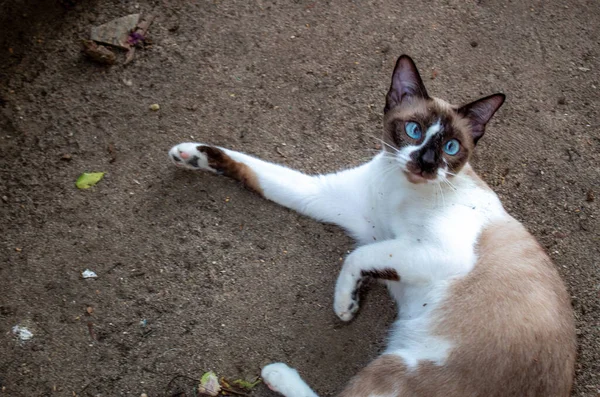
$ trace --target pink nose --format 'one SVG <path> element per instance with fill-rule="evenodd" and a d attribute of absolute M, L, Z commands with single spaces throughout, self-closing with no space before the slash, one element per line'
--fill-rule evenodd
<path fill-rule="evenodd" d="M 184 152 L 180 152 L 180 157 L 185 160 L 186 159 L 187 159 L 191 156 L 188 153 Z"/>

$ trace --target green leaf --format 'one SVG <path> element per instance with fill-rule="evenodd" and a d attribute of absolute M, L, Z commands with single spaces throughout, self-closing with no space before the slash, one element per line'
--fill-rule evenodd
<path fill-rule="evenodd" d="M 103 172 L 99 172 L 97 173 L 84 173 L 79 176 L 76 181 L 76 187 L 80 189 L 87 189 L 97 184 L 103 177 L 105 173 Z"/>
<path fill-rule="evenodd" d="M 261 383 L 261 379 L 259 378 L 254 381 L 255 382 L 251 382 L 241 379 L 239 379 L 232 381 L 232 384 L 246 391 L 250 391 L 260 383 Z"/>

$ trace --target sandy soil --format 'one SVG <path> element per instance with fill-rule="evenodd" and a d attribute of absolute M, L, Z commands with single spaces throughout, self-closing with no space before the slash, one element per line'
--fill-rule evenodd
<path fill-rule="evenodd" d="M 481 143 L 474 165 L 501 197 L 509 211 L 528 226 L 552 256 L 572 294 L 579 339 L 579 358 L 574 396 L 600 395 L 600 173 L 599 94 L 600 4 L 596 0 L 511 2 L 442 0 L 402 2 L 267 1 L 81 1 L 69 9 L 57 1 L 31 2 L 0 1 L 0 376 L 1 396 L 174 396 L 192 396 L 196 378 L 209 369 L 233 378 L 258 376 L 261 365 L 280 359 L 295 367 L 324 396 L 331 395 L 384 347 L 386 331 L 394 317 L 394 306 L 382 288 L 373 286 L 356 321 L 345 326 L 332 315 L 332 289 L 341 258 L 353 244 L 338 228 L 317 223 L 265 201 L 228 179 L 177 170 L 167 162 L 166 151 L 180 141 L 197 140 L 226 146 L 310 172 L 326 172 L 361 163 L 372 155 L 380 129 L 384 96 L 396 57 L 407 52 L 417 61 L 431 93 L 457 103 L 501 90 L 509 96 Z M 105 67 L 87 61 L 80 53 L 80 39 L 88 37 L 90 27 L 130 13 L 154 11 L 158 16 L 150 31 L 151 45 L 137 52 L 135 62 Z M 106 176 L 96 187 L 82 192 L 74 187 L 75 178 L 84 171 L 106 171 Z M 29 327 L 35 336 L 20 344 L 10 330 L 17 324 Z M 98 273 L 98 279 L 81 279 L 86 267 Z M 253 395 L 273 396 L 263 385 Z M 148 109 L 153 102 L 161 105 L 157 113 Z"/>

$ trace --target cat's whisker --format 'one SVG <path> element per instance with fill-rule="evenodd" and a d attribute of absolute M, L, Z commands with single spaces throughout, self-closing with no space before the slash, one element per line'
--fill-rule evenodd
<path fill-rule="evenodd" d="M 397 171 L 402 169 L 402 168 L 398 163 L 393 163 L 382 169 L 379 173 L 373 180 L 375 181 L 379 179 L 385 179 L 388 175 L 394 171 Z"/>
<path fill-rule="evenodd" d="M 456 186 L 449 181 L 448 178 L 444 177 L 443 176 L 442 181 L 445 183 L 451 188 L 455 191 L 457 190 Z"/>
<path fill-rule="evenodd" d="M 383 169 L 375 179 L 379 179 L 379 178 L 383 179 L 389 175 L 392 171 L 400 169 L 396 164 L 392 164 Z"/>
<path fill-rule="evenodd" d="M 363 152 L 371 153 L 375 155 L 381 153 L 382 151 L 381 149 L 367 148 L 361 148 L 363 149 L 358 149 L 358 151 Z"/>
<path fill-rule="evenodd" d="M 374 156 L 380 155 L 384 158 L 389 159 L 396 160 L 397 156 L 394 155 L 386 151 L 385 151 L 374 149 L 366 148 L 368 149 L 360 149 L 361 152 L 365 152 L 370 154 L 372 156 L 367 159 L 372 160 Z"/>
<path fill-rule="evenodd" d="M 449 186 L 447 187 L 453 190 L 456 190 L 453 186 L 449 185 L 447 180 L 442 178 L 442 179 L 439 180 L 445 184 L 443 185 Z"/>
<path fill-rule="evenodd" d="M 362 157 L 358 158 L 358 161 L 364 162 L 373 160 L 374 157 L 379 155 L 385 159 L 396 161 L 398 160 L 398 156 L 394 156 L 394 155 L 388 152 L 382 151 L 378 151 L 374 149 L 362 149 L 361 151 L 367 152 L 370 155 L 367 157 Z"/>
<path fill-rule="evenodd" d="M 389 148 L 393 150 L 394 152 L 399 153 L 401 151 L 391 145 L 382 140 L 383 139 L 378 138 L 378 141 Z"/>
<path fill-rule="evenodd" d="M 443 190 L 441 186 L 441 184 L 437 183 L 439 184 L 436 184 L 440 192 L 440 194 L 442 201 L 442 208 L 444 208 L 446 207 L 444 193 L 443 195 Z"/>
<path fill-rule="evenodd" d="M 367 162 L 372 160 L 374 158 L 372 157 L 361 157 L 357 159 L 358 161 L 363 162 Z"/>
<path fill-rule="evenodd" d="M 367 137 L 376 141 L 381 142 L 381 136 L 379 135 L 380 136 L 371 133 L 367 133 L 369 134 L 366 134 L 366 138 Z"/>
<path fill-rule="evenodd" d="M 382 152 L 382 157 L 386 158 L 387 159 L 397 160 L 401 157 L 400 156 L 394 155 L 387 152 Z"/>
<path fill-rule="evenodd" d="M 401 166 L 402 164 L 401 160 L 400 162 L 398 158 L 398 157 L 390 155 L 383 155 L 382 157 L 387 163 L 389 165 Z"/>
<path fill-rule="evenodd" d="M 371 134 L 367 134 L 366 136 L 371 139 L 372 139 L 380 144 L 381 144 L 390 148 L 396 151 L 398 151 L 398 149 L 391 146 L 381 139 L 381 137 Z M 374 149 L 377 150 L 382 150 L 380 149 Z"/>

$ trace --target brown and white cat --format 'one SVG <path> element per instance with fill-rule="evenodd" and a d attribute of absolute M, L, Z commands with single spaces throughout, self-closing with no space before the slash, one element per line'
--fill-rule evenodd
<path fill-rule="evenodd" d="M 318 220 L 338 224 L 358 240 L 360 246 L 346 257 L 335 287 L 334 311 L 342 321 L 350 321 L 358 310 L 358 290 L 366 276 L 384 280 L 398 307 L 398 317 L 392 329 L 386 351 L 358 374 L 340 395 L 349 397 L 384 396 L 462 397 L 469 396 L 568 396 L 571 388 L 576 350 L 573 318 L 568 294 L 553 264 L 540 246 L 521 224 L 505 212 L 496 194 L 475 174 L 468 161 L 489 120 L 504 101 L 504 94 L 495 94 L 460 107 L 429 96 L 413 61 L 406 55 L 397 60 L 384 111 L 384 149 L 363 166 L 332 174 L 311 176 L 234 151 L 200 143 L 183 143 L 172 148 L 169 155 L 177 166 L 223 174 L 235 178 L 264 197 Z M 262 369 L 263 379 L 271 388 L 287 397 L 317 396 L 295 371 L 283 363 L 273 363 Z"/>

